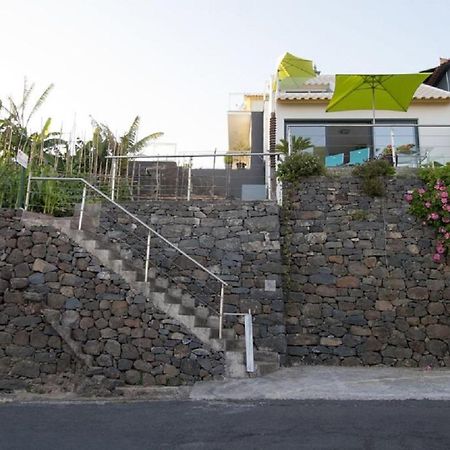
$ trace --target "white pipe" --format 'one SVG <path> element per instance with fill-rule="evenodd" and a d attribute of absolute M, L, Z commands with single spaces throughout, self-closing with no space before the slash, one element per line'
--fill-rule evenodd
<path fill-rule="evenodd" d="M 253 342 L 253 335 L 252 318 L 251 311 L 249 308 L 248 314 L 245 314 L 244 318 L 245 330 L 245 334 L 246 356 L 246 370 L 251 373 L 255 371 L 254 361 Z"/>
<path fill-rule="evenodd" d="M 151 232 L 149 232 L 148 235 L 146 252 L 145 271 L 145 275 L 144 279 L 146 283 L 148 280 L 149 265 L 150 255 L 151 236 Z"/>
<path fill-rule="evenodd" d="M 86 186 L 85 184 L 83 188 L 82 199 L 80 209 L 80 213 L 78 226 L 78 230 L 81 230 L 84 212 L 86 197 L 87 191 Z"/>
<path fill-rule="evenodd" d="M 222 335 L 224 333 L 222 332 L 223 328 L 223 320 L 224 296 L 224 286 L 222 283 L 221 288 L 220 297 L 219 316 L 219 339 L 222 339 Z"/>

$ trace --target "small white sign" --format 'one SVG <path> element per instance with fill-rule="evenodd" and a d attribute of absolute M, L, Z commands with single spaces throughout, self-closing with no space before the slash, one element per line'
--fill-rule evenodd
<path fill-rule="evenodd" d="M 20 165 L 25 168 L 27 168 L 28 162 L 28 155 L 22 151 L 20 150 L 18 150 L 16 158 L 16 162 Z"/>
<path fill-rule="evenodd" d="M 276 280 L 267 280 L 266 278 L 265 283 L 265 291 L 272 292 L 276 292 Z"/>

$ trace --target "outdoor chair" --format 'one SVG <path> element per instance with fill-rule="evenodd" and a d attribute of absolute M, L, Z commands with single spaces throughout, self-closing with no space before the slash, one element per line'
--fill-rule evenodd
<path fill-rule="evenodd" d="M 349 165 L 357 165 L 362 164 L 370 159 L 370 149 L 368 148 L 363 148 L 351 151 L 350 151 L 349 155 L 350 155 Z"/>
<path fill-rule="evenodd" d="M 344 153 L 339 153 L 341 154 L 330 155 L 325 157 L 325 166 L 328 167 L 336 167 L 344 165 Z"/>

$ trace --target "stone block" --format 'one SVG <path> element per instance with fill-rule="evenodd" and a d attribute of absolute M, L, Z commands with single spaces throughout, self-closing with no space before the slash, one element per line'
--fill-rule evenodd
<path fill-rule="evenodd" d="M 336 347 L 342 345 L 342 340 L 338 338 L 328 337 L 323 337 L 321 338 L 320 339 L 320 345 L 327 346 Z"/>
<path fill-rule="evenodd" d="M 289 346 L 293 346 L 314 345 L 318 345 L 320 340 L 319 336 L 315 335 L 307 334 L 292 334 L 287 336 L 287 342 Z"/>
<path fill-rule="evenodd" d="M 350 327 L 350 333 L 356 336 L 371 336 L 372 334 L 372 332 L 369 328 L 361 326 L 356 326 L 356 325 Z"/>
<path fill-rule="evenodd" d="M 359 288 L 360 284 L 360 280 L 358 278 L 351 276 L 344 276 L 346 277 L 341 277 L 336 280 L 336 286 L 339 288 Z"/>
<path fill-rule="evenodd" d="M 120 301 L 115 301 L 111 302 L 111 311 L 113 315 L 121 317 L 125 317 L 128 313 L 128 304 L 126 301 L 122 300 Z"/>
<path fill-rule="evenodd" d="M 141 384 L 141 374 L 139 371 L 135 370 L 127 370 L 125 374 L 125 380 L 127 384 L 134 385 Z"/>
<path fill-rule="evenodd" d="M 414 288 L 409 288 L 407 291 L 407 295 L 410 299 L 417 300 L 424 300 L 428 299 L 429 295 L 429 292 L 427 288 L 423 287 L 412 287 Z"/>
<path fill-rule="evenodd" d="M 445 313 L 445 308 L 443 304 L 439 302 L 430 302 L 427 308 L 429 314 L 434 315 L 441 315 Z"/>
<path fill-rule="evenodd" d="M 379 311 L 390 311 L 394 310 L 394 307 L 390 301 L 380 300 L 375 302 L 375 308 Z"/>
<path fill-rule="evenodd" d="M 426 332 L 429 337 L 433 339 L 449 339 L 450 337 L 450 326 L 446 325 L 436 324 L 431 324 L 433 325 L 429 325 L 426 329 Z"/>
<path fill-rule="evenodd" d="M 35 348 L 44 348 L 47 346 L 48 340 L 48 336 L 38 330 L 33 330 L 30 335 L 30 345 Z"/>
<path fill-rule="evenodd" d="M 35 362 L 27 360 L 22 360 L 24 361 L 19 361 L 12 367 L 11 371 L 11 375 L 29 378 L 38 378 L 40 373 L 39 368 L 39 364 Z"/>
<path fill-rule="evenodd" d="M 122 344 L 121 351 L 121 357 L 124 359 L 135 360 L 139 358 L 139 353 L 137 349 L 134 345 L 130 344 Z"/>
<path fill-rule="evenodd" d="M 84 280 L 78 276 L 70 273 L 64 273 L 62 276 L 60 281 L 62 286 L 79 287 L 83 285 L 84 284 Z"/>
<path fill-rule="evenodd" d="M 91 355 L 97 356 L 100 355 L 103 349 L 103 344 L 100 342 L 96 340 L 88 340 L 83 346 L 83 350 L 86 354 Z"/>
<path fill-rule="evenodd" d="M 57 271 L 57 267 L 56 266 L 45 261 L 39 258 L 37 258 L 34 262 L 32 268 L 33 271 L 36 272 L 46 273 L 50 272 Z"/>

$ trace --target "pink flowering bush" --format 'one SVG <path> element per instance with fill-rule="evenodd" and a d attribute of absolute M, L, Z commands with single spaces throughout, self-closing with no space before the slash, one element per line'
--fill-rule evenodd
<path fill-rule="evenodd" d="M 442 179 L 433 177 L 426 173 L 427 177 L 429 177 L 426 188 L 420 188 L 405 194 L 404 198 L 410 205 L 410 212 L 422 220 L 422 224 L 427 224 L 431 226 L 436 230 L 437 238 L 435 252 L 432 260 L 438 263 L 442 261 L 447 252 L 450 247 L 450 207 L 449 192 L 450 184 Z M 424 175 L 421 179 L 426 179 Z"/>

